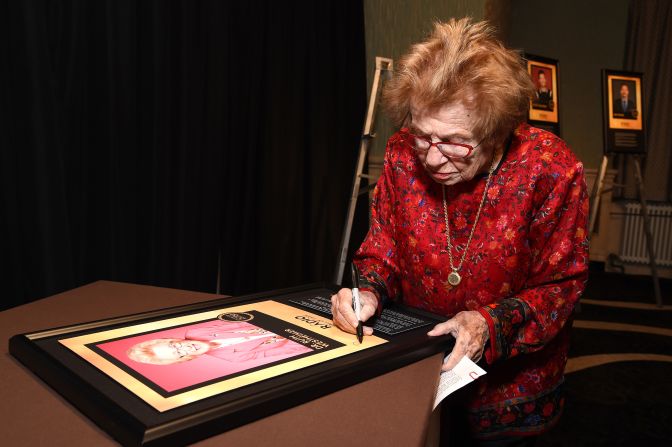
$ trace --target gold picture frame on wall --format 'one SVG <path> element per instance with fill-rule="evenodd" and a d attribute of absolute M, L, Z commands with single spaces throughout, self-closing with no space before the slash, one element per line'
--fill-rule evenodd
<path fill-rule="evenodd" d="M 615 129 L 642 130 L 643 126 L 642 117 L 642 99 L 641 76 L 637 75 L 616 74 L 612 73 L 607 75 L 607 89 L 609 113 L 609 128 Z"/>
<path fill-rule="evenodd" d="M 645 117 L 644 108 L 646 103 L 643 93 L 643 73 L 603 69 L 602 76 L 604 146 L 605 154 L 614 153 L 624 153 L 641 154 L 646 153 Z"/>
<path fill-rule="evenodd" d="M 559 64 L 557 60 L 544 57 L 526 54 L 527 68 L 529 74 L 534 84 L 535 91 L 533 96 L 530 100 L 530 105 L 528 119 L 531 123 L 543 123 L 550 124 L 555 128 L 559 128 L 559 109 L 560 105 L 558 84 Z"/>

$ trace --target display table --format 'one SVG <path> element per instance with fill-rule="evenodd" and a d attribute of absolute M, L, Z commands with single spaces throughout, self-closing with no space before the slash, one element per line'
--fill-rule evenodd
<path fill-rule="evenodd" d="M 0 313 L 0 333 L 3 345 L 3 354 L 0 365 L 2 376 L 0 385 L 0 438 L 3 445 L 20 446 L 97 446 L 116 445 L 115 441 L 12 357 L 8 352 L 8 340 L 12 335 L 44 329 L 215 299 L 217 295 L 105 281 L 99 281 L 89 285 L 5 311 Z M 397 370 L 199 442 L 198 446 L 348 446 L 423 446 L 442 357 L 439 354 Z"/>

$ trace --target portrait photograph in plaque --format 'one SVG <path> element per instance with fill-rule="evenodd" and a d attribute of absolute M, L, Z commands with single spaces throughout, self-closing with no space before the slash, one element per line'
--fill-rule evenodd
<path fill-rule="evenodd" d="M 610 70 L 602 70 L 603 96 L 603 108 L 605 143 L 605 152 L 645 153 L 644 134 L 644 100 L 642 90 L 643 77 L 641 73 Z"/>
<path fill-rule="evenodd" d="M 210 320 L 205 322 L 92 345 L 91 349 L 132 374 L 157 386 L 165 395 L 215 380 L 234 376 L 276 362 L 315 352 L 314 350 L 305 345 L 246 322 L 239 323 Z M 332 343 L 320 342 L 323 348 L 333 348 Z M 293 328 L 292 332 L 305 337 L 309 337 Z"/>
<path fill-rule="evenodd" d="M 641 89 L 641 76 L 635 75 L 629 75 L 607 74 L 607 83 L 609 114 L 609 127 L 613 129 L 621 129 L 642 130 L 642 112 Z"/>
<path fill-rule="evenodd" d="M 373 377 L 451 348 L 453 339 L 427 336 L 428 328 L 443 320 L 437 316 L 401 306 L 386 309 L 373 321 L 374 333 L 359 342 L 356 337 L 333 326 L 330 313 L 330 298 L 334 287 L 301 286 L 297 288 L 215 300 L 192 305 L 16 335 L 10 339 L 10 353 L 116 439 L 125 445 L 169 445 L 189 443 L 230 429 Z"/>
<path fill-rule="evenodd" d="M 559 65 L 557 60 L 544 57 L 526 54 L 527 68 L 534 85 L 534 93 L 530 103 L 528 121 L 538 126 L 552 131 L 557 134 L 559 130 L 559 110 L 558 79 Z"/>

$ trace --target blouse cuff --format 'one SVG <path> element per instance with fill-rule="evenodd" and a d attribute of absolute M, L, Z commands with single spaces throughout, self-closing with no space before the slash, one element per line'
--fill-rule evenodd
<path fill-rule="evenodd" d="M 360 284 L 359 291 L 368 291 L 374 294 L 378 302 L 378 305 L 376 309 L 376 316 L 380 316 L 384 307 L 388 304 L 389 299 L 387 295 L 387 289 L 385 285 L 380 283 L 373 278 L 364 276 L 360 276 Z"/>
<path fill-rule="evenodd" d="M 526 322 L 530 313 L 529 306 L 523 301 L 517 298 L 508 298 L 497 303 L 482 307 L 478 310 L 488 323 L 489 333 L 489 348 L 487 348 L 485 354 L 487 363 L 491 364 L 501 358 L 508 358 L 511 353 L 511 347 L 520 327 Z"/>

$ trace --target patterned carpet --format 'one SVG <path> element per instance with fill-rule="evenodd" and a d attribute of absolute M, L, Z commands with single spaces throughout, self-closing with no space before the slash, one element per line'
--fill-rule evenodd
<path fill-rule="evenodd" d="M 570 446 L 672 446 L 672 280 L 661 280 L 664 308 L 655 306 L 651 278 L 604 273 L 598 265 L 594 265 L 580 310 L 576 316 L 566 377 L 567 401 L 564 415 L 559 424 L 539 440 L 538 447 Z"/>

